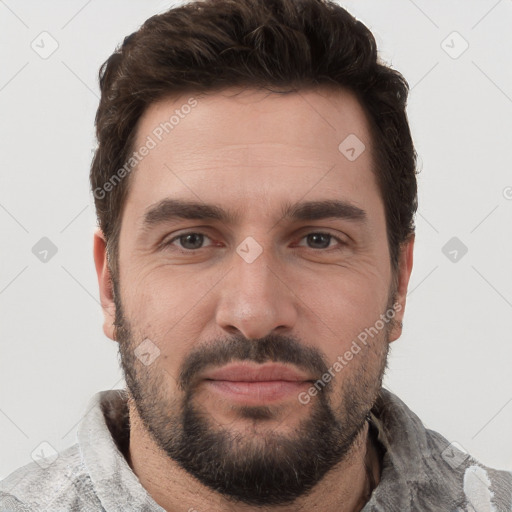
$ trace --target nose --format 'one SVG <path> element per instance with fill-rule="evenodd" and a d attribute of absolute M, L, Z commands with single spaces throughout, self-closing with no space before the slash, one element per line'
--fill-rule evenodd
<path fill-rule="evenodd" d="M 273 331 L 285 332 L 293 329 L 298 318 L 297 305 L 298 298 L 291 285 L 286 282 L 285 272 L 282 265 L 267 251 L 263 251 L 255 260 L 245 259 L 237 253 L 233 255 L 233 265 L 223 281 L 221 293 L 216 312 L 216 323 L 223 329 L 231 334 L 242 334 L 248 339 L 258 339 L 268 335 Z"/>

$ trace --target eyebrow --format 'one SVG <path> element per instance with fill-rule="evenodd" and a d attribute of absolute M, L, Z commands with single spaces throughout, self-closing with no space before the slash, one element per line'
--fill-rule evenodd
<path fill-rule="evenodd" d="M 178 219 L 199 220 L 214 220 L 226 223 L 237 223 L 240 219 L 240 213 L 227 211 L 220 206 L 181 199 L 165 199 L 150 207 L 146 212 L 143 219 L 143 229 L 148 230 L 156 225 Z M 287 202 L 281 209 L 282 219 L 310 221 L 334 218 L 360 222 L 365 222 L 367 218 L 366 212 L 360 208 L 346 201 L 340 200 L 323 200 L 319 201 L 311 201 L 292 204 Z"/>

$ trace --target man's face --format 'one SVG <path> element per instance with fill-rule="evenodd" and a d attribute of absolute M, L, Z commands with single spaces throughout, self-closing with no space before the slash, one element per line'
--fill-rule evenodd
<path fill-rule="evenodd" d="M 395 295 L 387 241 L 384 207 L 372 168 L 371 143 L 367 122 L 359 104 L 349 92 L 318 90 L 285 95 L 248 91 L 235 95 L 229 90 L 198 98 L 195 108 L 182 108 L 190 97 L 161 101 L 148 108 L 138 126 L 135 150 L 146 143 L 149 135 L 156 143 L 134 171 L 123 214 L 120 234 L 116 306 L 117 332 L 105 330 L 119 341 L 123 371 L 137 411 L 156 443 L 172 459 L 211 488 L 251 504 L 288 503 L 308 490 L 330 469 L 348 455 L 380 388 L 389 343 L 400 334 L 390 319 L 400 320 L 404 302 L 403 294 Z M 157 129 L 179 109 L 180 119 L 168 134 Z M 324 377 L 324 386 L 313 384 Z M 396 298 L 401 306 L 392 310 Z"/>

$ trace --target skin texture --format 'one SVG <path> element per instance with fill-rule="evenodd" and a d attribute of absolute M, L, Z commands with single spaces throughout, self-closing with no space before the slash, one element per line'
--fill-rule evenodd
<path fill-rule="evenodd" d="M 129 463 L 150 495 L 167 511 L 293 510 L 360 511 L 367 484 L 365 463 L 378 480 L 379 469 L 365 419 L 380 388 L 389 344 L 400 336 L 408 283 L 412 268 L 413 238 L 401 248 L 398 273 L 393 276 L 386 233 L 384 207 L 373 171 L 372 146 L 365 114 L 354 96 L 345 90 L 317 89 L 288 94 L 232 89 L 195 97 L 199 103 L 150 151 L 130 177 L 130 188 L 123 213 L 119 244 L 119 270 L 115 301 L 107 262 L 104 235 L 95 233 L 94 254 L 105 318 L 104 334 L 120 343 L 121 359 L 131 397 L 129 404 L 131 427 Z M 184 412 L 186 408 L 204 429 L 200 436 L 212 435 L 211 441 L 230 440 L 219 453 L 211 452 L 219 463 L 258 461 L 260 471 L 267 460 L 279 469 L 283 452 L 291 456 L 280 477 L 314 458 L 305 451 L 311 443 L 329 458 L 323 471 L 305 475 L 308 487 L 258 502 L 255 494 L 245 500 L 193 476 L 180 459 L 176 444 L 183 433 Z M 307 405 L 300 402 L 296 392 L 266 404 L 265 400 L 244 405 L 213 389 L 201 378 L 208 357 L 223 366 L 231 353 L 253 367 L 274 360 L 307 373 L 308 379 L 316 380 L 346 352 L 360 333 L 374 325 L 395 304 L 394 321 L 378 331 Z M 216 205 L 238 215 L 229 221 L 172 219 L 144 228 L 144 214 L 164 199 L 179 199 Z M 283 205 L 322 200 L 343 200 L 365 212 L 365 220 L 343 219 L 293 220 L 282 216 Z M 138 146 L 193 95 L 159 101 L 147 109 L 136 130 Z M 348 160 L 337 147 L 350 134 L 355 134 L 367 147 L 355 161 Z M 134 356 L 136 347 L 147 338 L 161 352 L 147 367 Z M 262 251 L 250 264 L 236 249 L 250 236 Z M 325 446 L 318 447 L 314 444 L 325 426 L 333 428 Z M 175 238 L 190 232 L 206 235 L 202 240 Z M 190 365 L 195 355 L 204 366 L 194 372 Z M 188 382 L 184 377 L 184 369 L 192 369 Z M 192 454 L 180 451 L 185 462 Z M 326 239 L 314 233 L 332 234 Z M 307 365 L 317 357 L 319 365 Z"/>

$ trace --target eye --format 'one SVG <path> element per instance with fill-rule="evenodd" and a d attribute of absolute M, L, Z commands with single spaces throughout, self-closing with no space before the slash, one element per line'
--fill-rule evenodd
<path fill-rule="evenodd" d="M 176 236 L 163 244 L 166 247 L 176 245 L 175 242 L 179 242 L 178 250 L 182 252 L 191 252 L 203 248 L 203 243 L 205 239 L 210 239 L 207 235 L 197 232 L 187 232 Z"/>
<path fill-rule="evenodd" d="M 338 241 L 339 249 L 347 244 L 341 239 L 329 233 L 323 232 L 313 232 L 304 236 L 301 240 L 306 238 L 306 243 L 312 244 L 309 248 L 314 250 L 321 249 L 326 249 L 330 248 L 330 244 L 332 240 Z"/>
<path fill-rule="evenodd" d="M 204 245 L 205 240 L 212 240 L 208 236 L 203 233 L 197 232 L 188 232 L 175 236 L 161 245 L 166 248 L 168 247 L 175 248 L 180 252 L 187 254 L 197 251 L 204 248 L 210 247 L 215 244 Z M 305 240 L 309 249 L 316 250 L 334 249 L 334 250 L 343 248 L 346 244 L 342 239 L 326 232 L 310 232 L 299 240 Z M 337 246 L 332 247 L 332 241 L 338 242 Z M 300 243 L 295 246 L 304 246 L 304 244 Z"/>

